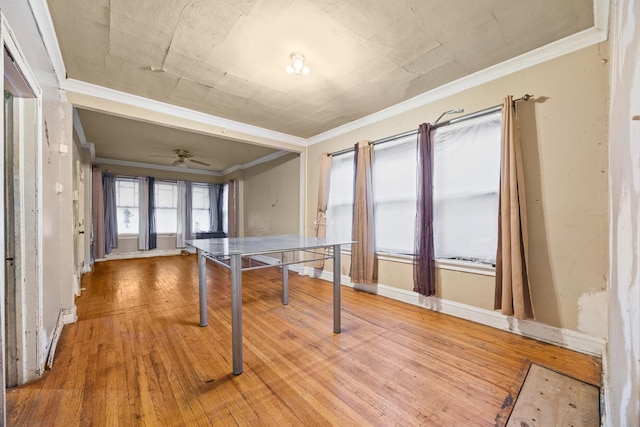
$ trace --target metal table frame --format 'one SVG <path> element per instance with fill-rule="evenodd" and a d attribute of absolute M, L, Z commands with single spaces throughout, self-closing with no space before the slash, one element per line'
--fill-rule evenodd
<path fill-rule="evenodd" d="M 210 260 L 230 270 L 231 278 L 231 307 L 232 329 L 232 353 L 233 375 L 240 375 L 243 371 L 242 320 L 242 272 L 252 270 L 265 268 L 282 267 L 282 304 L 288 304 L 288 265 L 328 259 L 333 259 L 333 333 L 340 333 L 341 329 L 340 258 L 340 249 L 342 244 L 350 244 L 354 242 L 328 243 L 320 239 L 315 239 L 313 246 L 292 248 L 285 250 L 271 250 L 251 251 L 247 253 L 230 253 L 212 254 L 198 247 L 197 241 L 191 241 L 187 243 L 197 248 L 198 262 L 200 319 L 200 327 L 208 326 L 207 301 L 207 291 L 206 260 Z M 242 268 L 242 258 L 273 253 L 283 253 L 283 262 L 273 265 L 260 265 Z M 310 253 L 322 256 L 307 260 L 299 260 L 288 262 L 284 262 L 284 253 L 301 252 Z M 314 251 L 311 249 L 331 249 L 331 254 L 327 255 L 323 252 Z M 229 258 L 229 263 L 222 261 Z M 212 240 L 225 240 L 223 239 L 208 239 Z"/>

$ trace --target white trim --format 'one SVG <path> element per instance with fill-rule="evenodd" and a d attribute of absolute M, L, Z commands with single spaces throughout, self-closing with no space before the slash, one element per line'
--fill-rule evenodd
<path fill-rule="evenodd" d="M 517 320 L 511 316 L 507 316 L 497 312 L 435 297 L 424 297 L 414 292 L 382 284 L 376 286 L 378 295 L 435 311 L 527 337 L 579 352 L 599 357 L 605 353 L 606 339 L 567 329 L 552 326 L 530 320 Z M 333 281 L 333 272 L 323 271 L 319 278 L 328 281 Z M 342 285 L 354 287 L 348 276 L 341 275 L 341 281 Z M 304 274 L 313 276 L 313 269 L 305 269 Z"/>
<path fill-rule="evenodd" d="M 94 158 L 92 162 L 96 164 L 113 165 L 117 165 L 138 168 L 144 168 L 149 169 L 171 171 L 183 173 L 221 177 L 238 170 L 244 170 L 276 159 L 293 152 L 281 150 L 242 165 L 237 165 L 222 171 L 212 171 L 199 169 L 195 169 L 175 166 L 159 165 L 140 162 L 120 160 L 105 158 Z"/>
<path fill-rule="evenodd" d="M 227 131 L 236 132 L 251 136 L 303 147 L 307 145 L 306 139 L 299 137 L 227 119 L 182 107 L 127 93 L 85 82 L 73 79 L 66 79 L 61 85 L 64 90 L 96 98 L 125 104 L 158 113 L 189 120 L 209 126 L 218 127 L 223 134 Z"/>
<path fill-rule="evenodd" d="M 445 259 L 435 259 L 435 267 L 439 269 L 456 271 L 489 276 L 495 276 L 495 267 L 491 265 L 477 262 Z M 411 255 L 384 253 L 377 253 L 378 260 L 403 264 L 413 264 L 414 257 Z M 350 255 L 350 251 L 348 252 L 341 252 Z"/>
<path fill-rule="evenodd" d="M 46 0 L 29 0 L 29 4 L 51 63 L 59 85 L 66 79 L 66 70 L 50 13 Z"/>
<path fill-rule="evenodd" d="M 607 343 L 602 354 L 602 367 L 601 378 L 600 397 L 601 419 L 600 426 L 611 426 L 608 422 L 608 416 L 607 412 L 611 405 L 610 397 L 611 393 L 608 392 L 611 388 L 609 373 L 609 345 Z"/>
<path fill-rule="evenodd" d="M 75 107 L 72 107 L 73 113 L 73 127 L 78 135 L 82 147 L 89 150 L 91 159 L 94 160 L 95 158 L 95 147 L 94 143 L 88 142 L 86 136 L 86 135 L 77 110 Z"/>
<path fill-rule="evenodd" d="M 426 92 L 415 97 L 364 117 L 345 124 L 307 139 L 308 145 L 316 144 L 376 123 L 469 89 L 550 60 L 607 40 L 606 20 L 608 21 L 609 8 L 606 0 L 594 0 L 594 7 L 598 25 L 546 45 L 503 62 L 474 73 Z"/>
<path fill-rule="evenodd" d="M 69 309 L 62 310 L 62 320 L 64 325 L 74 323 L 78 320 L 77 315 L 77 308 L 75 305 Z"/>
<path fill-rule="evenodd" d="M 263 157 L 247 163 L 240 165 L 236 165 L 229 168 L 221 172 L 220 171 L 221 176 L 229 174 L 234 172 L 238 170 L 242 170 L 246 169 L 271 161 L 289 154 L 294 153 L 287 151 L 281 150 L 276 152 L 275 152 Z"/>
<path fill-rule="evenodd" d="M 107 165 L 115 165 L 139 168 L 170 171 L 192 174 L 204 175 L 217 177 L 222 176 L 222 172 L 218 171 L 212 171 L 173 166 L 169 166 L 144 163 L 140 162 L 128 161 L 97 157 L 93 161 L 94 164 Z"/>
<path fill-rule="evenodd" d="M 51 340 L 47 354 L 46 361 L 46 369 L 50 369 L 53 365 L 53 362 L 57 345 L 64 325 L 67 324 L 73 323 L 77 321 L 77 308 L 75 305 L 69 309 L 61 309 L 59 313 L 58 319 L 52 335 Z"/>
<path fill-rule="evenodd" d="M 436 268 L 445 270 L 449 270 L 481 275 L 491 276 L 495 276 L 495 267 L 491 265 L 487 264 L 477 263 L 458 260 L 443 260 L 436 260 L 435 263 Z"/>

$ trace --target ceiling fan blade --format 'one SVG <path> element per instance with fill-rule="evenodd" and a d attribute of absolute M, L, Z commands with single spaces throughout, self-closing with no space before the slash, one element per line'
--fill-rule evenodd
<path fill-rule="evenodd" d="M 167 158 L 175 158 L 175 156 L 171 156 L 159 155 L 149 155 L 150 157 Z"/>
<path fill-rule="evenodd" d="M 196 160 L 190 160 L 192 159 L 188 160 L 193 163 L 199 164 L 205 166 L 210 166 L 210 164 L 208 163 Z"/>

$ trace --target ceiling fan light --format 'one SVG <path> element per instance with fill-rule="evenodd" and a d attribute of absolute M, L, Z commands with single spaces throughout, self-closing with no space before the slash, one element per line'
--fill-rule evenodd
<path fill-rule="evenodd" d="M 305 65 L 302 69 L 302 73 L 305 75 L 308 75 L 310 71 L 310 68 L 309 67 Z"/>
<path fill-rule="evenodd" d="M 288 74 L 292 74 L 296 71 L 295 70 L 292 65 L 288 65 L 287 64 L 286 71 Z"/>

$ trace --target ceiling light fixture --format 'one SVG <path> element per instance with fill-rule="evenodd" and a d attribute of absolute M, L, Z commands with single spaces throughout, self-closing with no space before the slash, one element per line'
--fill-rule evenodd
<path fill-rule="evenodd" d="M 293 74 L 298 75 L 302 74 L 306 75 L 309 74 L 310 70 L 308 66 L 304 64 L 305 60 L 305 56 L 300 52 L 294 52 L 290 54 L 291 64 L 287 65 L 286 70 L 287 74 Z"/>

